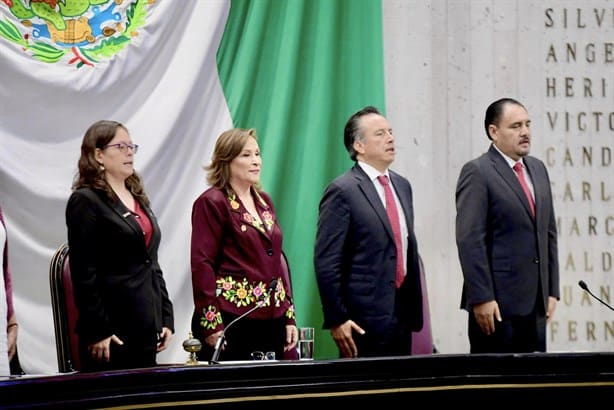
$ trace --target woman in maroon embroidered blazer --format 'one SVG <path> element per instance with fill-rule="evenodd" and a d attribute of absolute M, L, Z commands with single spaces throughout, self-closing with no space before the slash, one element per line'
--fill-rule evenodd
<path fill-rule="evenodd" d="M 283 358 L 285 353 L 295 348 L 298 337 L 289 275 L 285 275 L 282 266 L 282 232 L 277 222 L 272 200 L 260 187 L 261 158 L 255 129 L 232 129 L 222 133 L 217 140 L 211 163 L 205 167 L 209 187 L 194 201 L 192 212 L 191 263 L 193 292 L 195 307 L 192 323 L 193 335 L 203 342 L 203 348 L 199 354 L 199 360 L 210 360 L 220 337 L 224 338 L 219 350 L 220 360 L 251 360 L 254 352 L 274 352 L 277 359 Z M 227 326 L 243 314 L 247 316 Z"/>

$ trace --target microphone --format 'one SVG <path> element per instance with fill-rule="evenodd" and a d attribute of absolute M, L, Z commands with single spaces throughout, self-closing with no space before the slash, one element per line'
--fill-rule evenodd
<path fill-rule="evenodd" d="M 219 363 L 218 360 L 221 350 L 223 344 L 225 339 L 225 333 L 232 325 L 250 314 L 254 311 L 264 306 L 265 301 L 270 300 L 272 294 L 276 288 L 278 281 L 274 278 L 270 283 L 268 291 L 265 298 L 263 298 L 256 303 L 256 305 L 230 322 L 224 329 L 219 337 L 216 342 L 213 355 L 209 363 L 211 364 L 215 364 Z"/>
<path fill-rule="evenodd" d="M 604 305 L 608 307 L 609 309 L 614 311 L 614 308 L 604 301 L 592 293 L 589 289 L 586 283 L 582 280 L 581 279 L 578 283 L 579 286 L 590 295 L 594 298 L 600 302 Z"/>

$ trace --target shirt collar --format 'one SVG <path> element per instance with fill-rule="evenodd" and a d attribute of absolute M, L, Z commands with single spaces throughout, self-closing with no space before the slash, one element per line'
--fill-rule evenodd
<path fill-rule="evenodd" d="M 493 146 L 500 154 L 501 154 L 508 164 L 510 168 L 514 168 L 512 167 L 518 162 L 522 164 L 524 169 L 525 168 L 526 168 L 522 157 L 517 161 L 516 161 L 507 155 L 502 152 L 494 143 Z"/>
<path fill-rule="evenodd" d="M 375 181 L 379 175 L 385 175 L 389 177 L 388 169 L 383 173 L 381 173 L 376 169 L 372 166 L 364 162 L 360 161 L 357 161 L 359 165 L 371 180 L 371 181 Z"/>

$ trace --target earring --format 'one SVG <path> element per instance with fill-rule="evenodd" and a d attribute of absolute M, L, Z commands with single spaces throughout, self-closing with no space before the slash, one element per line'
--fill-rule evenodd
<path fill-rule="evenodd" d="M 105 168 L 103 164 L 100 164 L 99 169 L 100 172 L 104 172 L 105 170 Z"/>

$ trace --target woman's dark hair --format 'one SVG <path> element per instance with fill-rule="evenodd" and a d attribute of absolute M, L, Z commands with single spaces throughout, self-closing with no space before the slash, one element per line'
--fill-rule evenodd
<path fill-rule="evenodd" d="M 119 127 L 128 132 L 127 128 L 119 122 L 106 120 L 100 120 L 91 125 L 87 130 L 84 135 L 81 147 L 81 153 L 78 163 L 78 172 L 72 186 L 72 190 L 76 190 L 83 187 L 87 187 L 98 190 L 104 191 L 113 202 L 119 199 L 113 190 L 106 181 L 104 177 L 104 168 L 96 160 L 95 154 L 97 149 L 101 150 L 112 141 Z M 125 184 L 127 188 L 137 200 L 149 207 L 150 202 L 144 190 L 142 180 L 136 171 L 126 179 Z"/>

